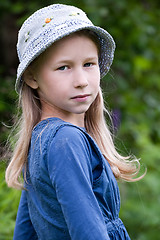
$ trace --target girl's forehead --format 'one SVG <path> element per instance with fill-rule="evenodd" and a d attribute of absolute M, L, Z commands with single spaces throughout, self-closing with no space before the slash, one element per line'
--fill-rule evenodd
<path fill-rule="evenodd" d="M 86 34 L 85 32 L 81 31 L 80 32 L 76 32 L 66 36 L 54 42 L 51 46 L 52 47 L 60 45 L 63 45 L 67 43 L 68 44 L 73 44 L 71 43 L 72 41 L 72 40 L 80 38 L 82 38 L 84 42 L 88 40 L 90 40 L 96 44 L 94 40 L 92 39 L 94 38 L 91 38 L 90 34 Z M 97 43 L 98 45 L 98 40 Z"/>
<path fill-rule="evenodd" d="M 45 51 L 45 55 L 49 56 L 54 54 L 55 55 L 60 52 L 63 53 L 63 51 L 67 51 L 69 54 L 73 47 L 74 49 L 74 51 L 78 51 L 78 47 L 81 46 L 85 47 L 84 48 L 83 52 L 86 51 L 86 45 L 91 47 L 87 49 L 89 50 L 87 51 L 91 51 L 91 49 L 98 51 L 98 48 L 96 44 L 91 38 L 87 36 L 82 34 L 81 35 L 74 33 L 76 34 L 72 34 L 59 40 L 54 43 Z"/>

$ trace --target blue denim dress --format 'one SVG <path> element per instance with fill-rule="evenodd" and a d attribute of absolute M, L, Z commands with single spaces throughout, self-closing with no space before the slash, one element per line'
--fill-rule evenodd
<path fill-rule="evenodd" d="M 120 199 L 118 186 L 109 164 L 103 156 L 94 140 L 88 135 L 84 129 L 65 122 L 57 118 L 49 118 L 40 122 L 33 130 L 28 158 L 27 175 L 25 186 L 26 190 L 23 190 L 18 210 L 13 240 L 94 240 L 130 240 L 129 236 L 122 222 L 119 217 L 120 203 Z"/>

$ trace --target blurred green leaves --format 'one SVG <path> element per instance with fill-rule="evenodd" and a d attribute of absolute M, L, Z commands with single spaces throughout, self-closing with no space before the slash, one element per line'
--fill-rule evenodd
<path fill-rule="evenodd" d="M 15 224 L 15 220 L 17 212 L 18 205 L 20 196 L 20 191 L 7 188 L 4 178 L 5 163 L 1 162 L 0 167 L 0 224 L 0 240 L 8 240 L 13 238 L 13 231 Z"/>

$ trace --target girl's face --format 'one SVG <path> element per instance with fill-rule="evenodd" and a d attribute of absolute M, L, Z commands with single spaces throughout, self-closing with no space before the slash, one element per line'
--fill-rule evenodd
<path fill-rule="evenodd" d="M 98 60 L 98 52 L 96 44 L 92 40 L 85 36 L 81 36 L 73 34 L 53 44 L 53 46 L 49 48 L 45 54 L 45 61 L 41 64 L 39 69 L 35 75 L 33 80 L 34 82 L 34 86 L 37 90 L 41 101 L 42 107 L 42 119 L 49 117 L 57 117 L 74 124 L 83 127 L 84 125 L 84 117 L 85 113 L 93 102 L 98 94 L 100 81 L 100 74 Z"/>

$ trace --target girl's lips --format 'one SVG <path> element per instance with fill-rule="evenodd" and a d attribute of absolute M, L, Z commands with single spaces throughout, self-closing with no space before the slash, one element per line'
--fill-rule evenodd
<path fill-rule="evenodd" d="M 85 102 L 88 98 L 90 95 L 88 94 L 84 94 L 86 95 L 78 95 L 74 97 L 70 98 L 78 102 Z"/>

